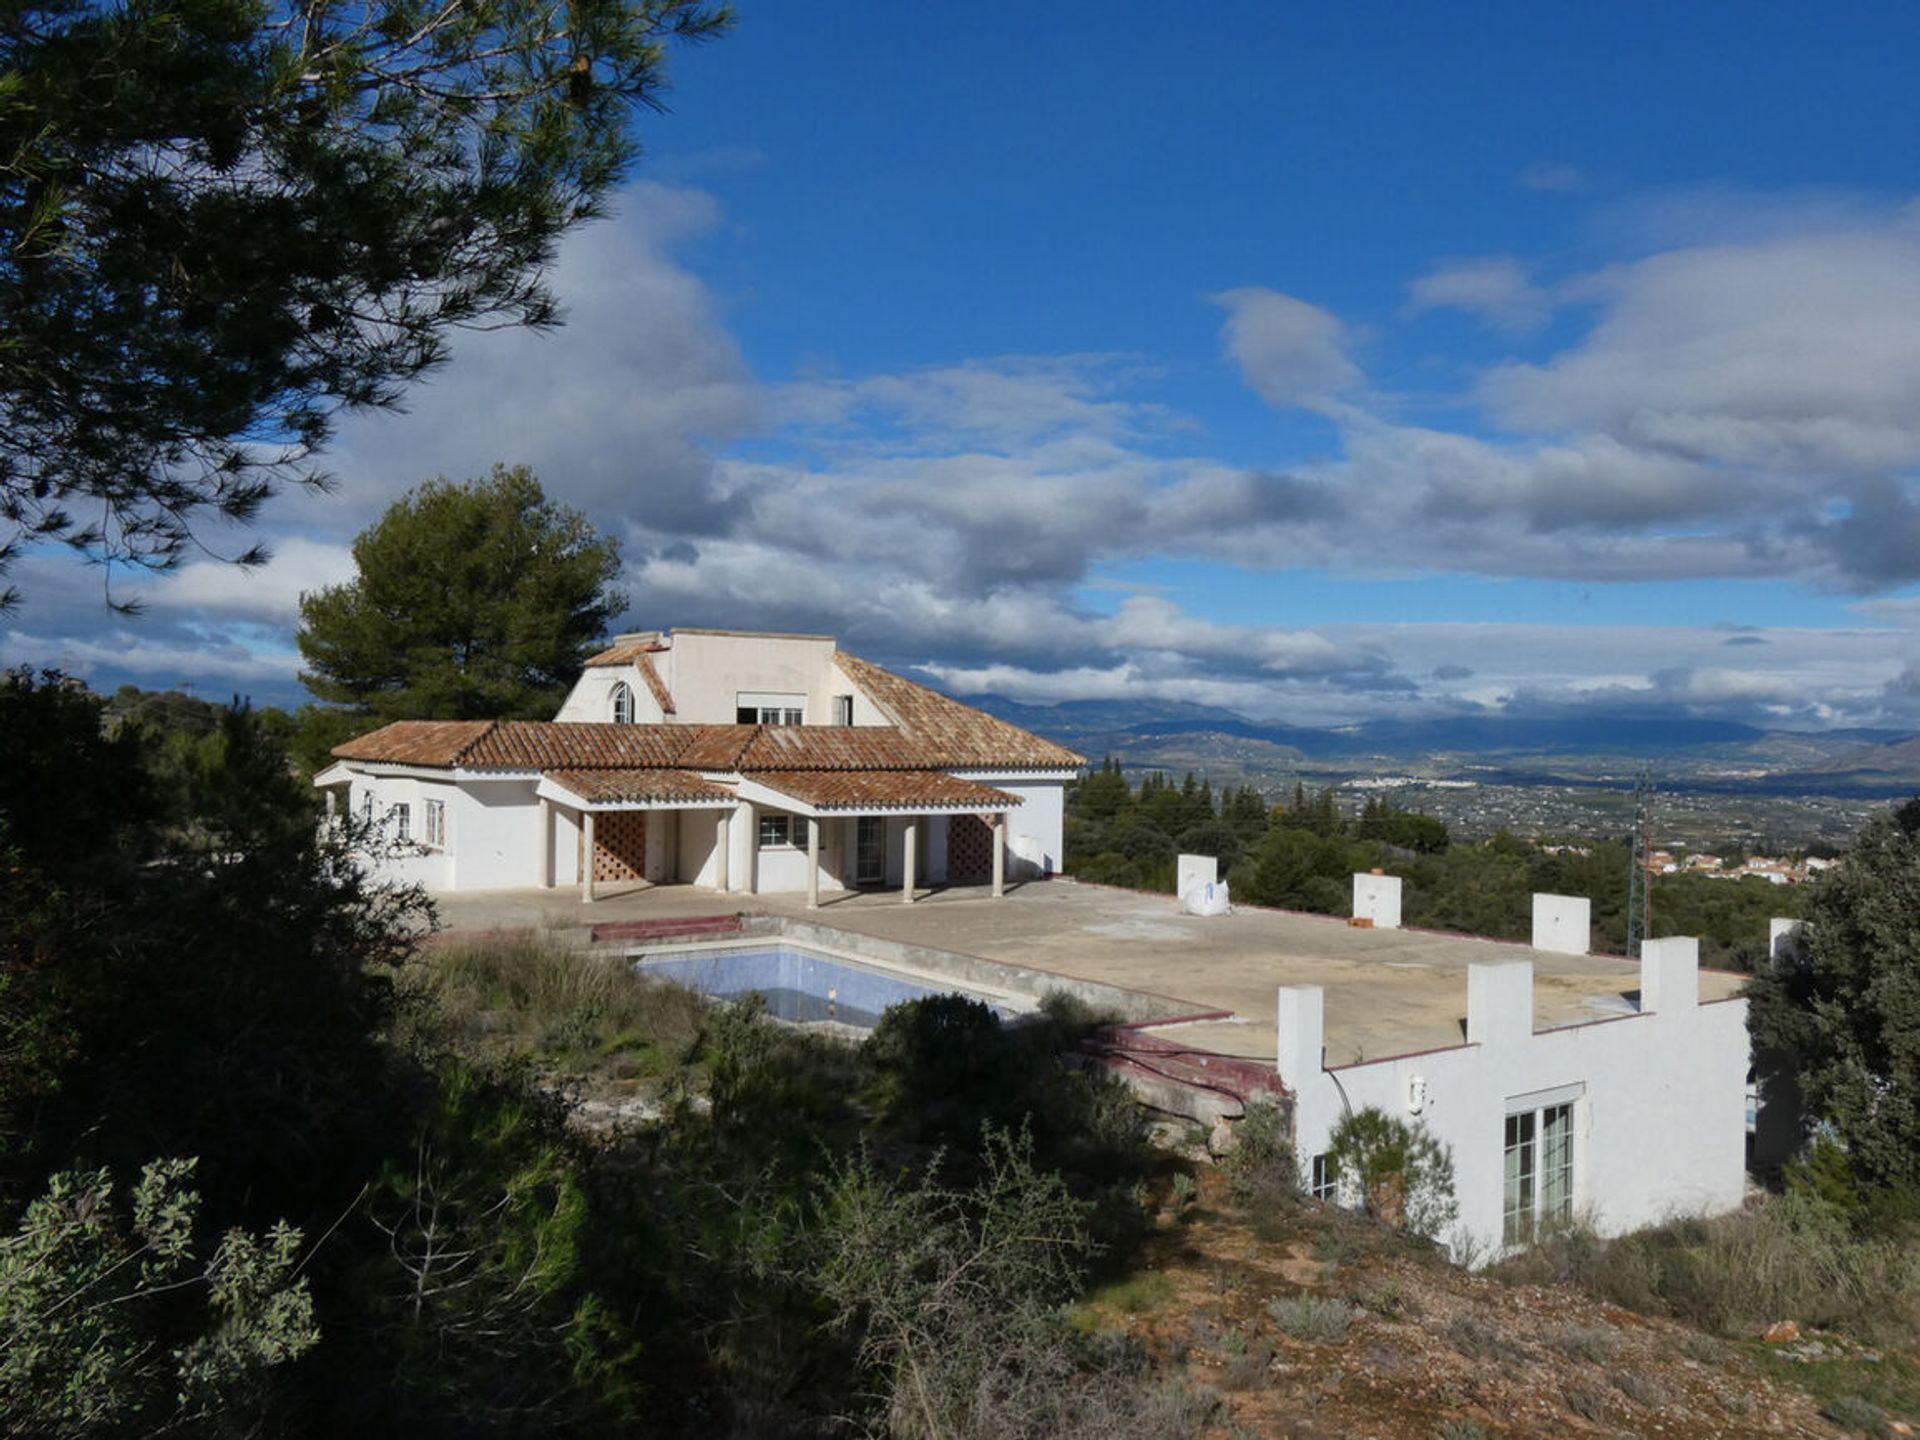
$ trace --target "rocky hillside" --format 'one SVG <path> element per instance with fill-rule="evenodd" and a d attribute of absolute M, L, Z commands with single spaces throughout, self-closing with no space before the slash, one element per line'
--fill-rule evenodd
<path fill-rule="evenodd" d="M 1381 1440 L 1485 1440 L 1489 1437 L 1657 1436 L 1675 1439 L 1913 1433 L 1899 1416 L 1847 1401 L 1860 1385 L 1859 1372 L 1890 1368 L 1908 1385 L 1920 1372 L 1911 1357 L 1886 1356 L 1825 1336 L 1768 1346 L 1762 1340 L 1729 1341 L 1602 1303 L 1568 1286 L 1515 1285 L 1465 1272 L 1363 1220 L 1308 1202 L 1254 1226 L 1234 1217 L 1218 1174 L 1204 1173 L 1197 1193 L 1184 1203 L 1169 1196 L 1142 1269 L 1093 1293 L 1078 1314 L 1079 1323 L 1111 1345 L 1121 1333 L 1162 1369 L 1222 1398 L 1216 1426 L 1220 1436 L 1377 1437 Z M 1852 1431 L 1822 1414 L 1823 1407 L 1863 1427 Z"/>

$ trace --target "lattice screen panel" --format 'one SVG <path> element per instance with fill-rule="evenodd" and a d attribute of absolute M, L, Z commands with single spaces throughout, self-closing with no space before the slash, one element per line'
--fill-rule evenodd
<path fill-rule="evenodd" d="M 974 881 L 990 879 L 992 871 L 993 835 L 991 826 L 978 815 L 956 815 L 949 818 L 948 841 L 948 874 L 951 881 Z"/>

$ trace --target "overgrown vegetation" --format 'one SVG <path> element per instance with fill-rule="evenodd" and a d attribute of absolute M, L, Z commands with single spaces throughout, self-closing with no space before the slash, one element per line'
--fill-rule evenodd
<path fill-rule="evenodd" d="M 1212 1405 L 1069 1327 L 1063 1303 L 1127 1267 L 1159 1165 L 1125 1092 L 1064 1060 L 1093 1018 L 1063 1001 L 1016 1028 L 969 1001 L 931 1000 L 895 1010 L 860 1048 L 772 1023 L 753 1005 L 717 1006 L 534 936 L 415 947 L 429 917 L 418 896 L 366 888 L 256 718 L 236 710 L 212 732 L 162 737 L 140 722 L 104 725 L 100 703 L 75 686 L 15 674 L 0 693 L 0 1022 L 0 1364 L 0 1405 L 11 1421 L 64 1405 L 58 1430 L 99 1435 L 201 1422 L 240 1433 L 629 1434 L 1177 1435 L 1195 1433 Z M 590 1134 L 570 1122 L 569 1094 L 577 1084 L 624 1087 L 649 1101 L 644 1120 Z M 119 1211 L 106 1191 L 187 1175 L 197 1201 Z M 90 1276 L 166 1260 L 128 1299 Z"/>
<path fill-rule="evenodd" d="M 1836 1210 L 1800 1193 L 1788 1193 L 1764 1205 L 1713 1219 L 1683 1219 L 1607 1241 L 1579 1229 L 1558 1235 L 1495 1268 L 1495 1274 L 1523 1283 L 1572 1282 L 1613 1303 L 1646 1313 L 1667 1314 L 1722 1336 L 1752 1336 L 1773 1321 L 1789 1317 L 1804 1326 L 1839 1331 L 1874 1341 L 1904 1345 L 1920 1343 L 1920 1253 L 1909 1235 L 1858 1229 Z"/>

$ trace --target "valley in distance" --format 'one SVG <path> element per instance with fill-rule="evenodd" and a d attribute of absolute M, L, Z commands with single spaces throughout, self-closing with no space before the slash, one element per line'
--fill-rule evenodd
<path fill-rule="evenodd" d="M 1094 764 L 1111 755 L 1136 781 L 1147 772 L 1203 776 L 1215 786 L 1252 784 L 1283 802 L 1297 783 L 1311 790 L 1334 786 L 1349 813 L 1375 797 L 1440 818 L 1457 841 L 1484 840 L 1502 828 L 1541 840 L 1621 837 L 1633 826 L 1635 779 L 1644 772 L 1657 787 L 1653 839 L 1664 849 L 1721 854 L 1826 855 L 1845 845 L 1876 807 L 1920 792 L 1920 736 L 1884 730 L 1776 731 L 1722 720 L 1593 715 L 1562 718 L 1459 717 L 1425 721 L 1380 721 L 1334 729 L 1262 724 L 1223 708 L 1178 701 L 1093 700 L 1030 705 L 990 694 L 967 702 L 1081 752 Z"/>

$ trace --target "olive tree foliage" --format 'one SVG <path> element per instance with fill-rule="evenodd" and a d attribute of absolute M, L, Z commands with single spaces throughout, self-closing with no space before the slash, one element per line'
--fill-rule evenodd
<path fill-rule="evenodd" d="M 594 643 L 626 601 L 610 587 L 620 568 L 617 542 L 600 536 L 580 513 L 548 501 L 531 469 L 496 466 L 490 476 L 461 485 L 431 480 L 395 504 L 352 546 L 358 573 L 352 581 L 301 596 L 298 644 L 308 666 L 301 680 L 318 697 L 374 719 L 550 718 Z"/>
<path fill-rule="evenodd" d="M 313 462 L 340 410 L 396 405 L 409 382 L 444 359 L 454 329 L 556 323 L 556 302 L 541 278 L 562 234 L 599 211 L 635 154 L 630 113 L 660 104 L 667 42 L 713 37 L 731 21 L 727 6 L 686 0 L 28 0 L 0 16 L 0 566 L 33 541 L 59 540 L 95 559 L 163 569 L 175 563 L 212 517 L 246 523 L 278 487 L 327 485 Z"/>
<path fill-rule="evenodd" d="M 1815 881 L 1802 943 L 1794 953 L 1772 956 L 1756 974 L 1750 993 L 1756 1050 L 1780 1057 L 1799 1083 L 1810 1117 L 1828 1123 L 1844 1148 L 1852 1176 L 1871 1189 L 1920 1193 L 1920 798 L 1871 819 L 1839 864 Z"/>
<path fill-rule="evenodd" d="M 263 1371 L 307 1353 L 319 1339 L 306 1282 L 298 1276 L 301 1232 L 282 1223 L 261 1234 L 231 1228 L 206 1260 L 194 1257 L 199 1196 L 191 1187 L 193 1160 L 153 1161 L 143 1168 L 127 1205 L 118 1205 L 108 1171 L 56 1174 L 10 1235 L 0 1235 L 0 1405 L 8 1432 L 68 1437 L 115 1433 L 130 1425 L 154 1434 L 204 1418 Z M 198 1292 L 202 1302 L 196 1324 L 183 1330 L 177 1320 L 185 1291 Z"/>

